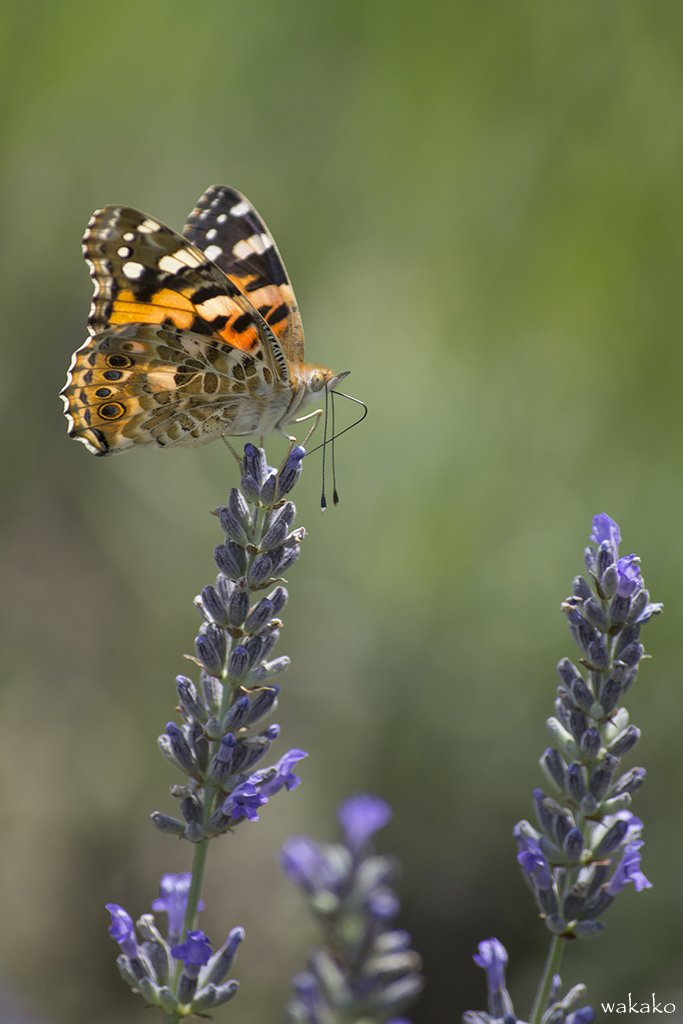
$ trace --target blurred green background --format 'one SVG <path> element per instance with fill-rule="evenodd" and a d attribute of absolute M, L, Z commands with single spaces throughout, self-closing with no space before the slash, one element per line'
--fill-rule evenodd
<path fill-rule="evenodd" d="M 636 896 L 631 886 L 608 912 L 605 936 L 567 950 L 565 983 L 587 982 L 591 1003 L 651 993 L 680 999 L 683 893 L 680 742 L 683 695 L 680 687 L 682 530 L 683 8 L 678 0 L 420 0 L 117 0 L 7 0 L 2 7 L 2 311 L 2 688 L 0 692 L 0 771 L 2 797 L 0 974 L 34 1009 L 59 1022 L 149 1021 L 116 973 L 104 902 L 120 901 L 136 916 L 148 910 L 162 872 L 187 869 L 191 850 L 152 829 L 151 810 L 171 810 L 172 773 L 155 748 L 198 624 L 190 600 L 215 574 L 211 553 L 221 534 L 209 512 L 236 481 L 235 466 L 221 443 L 190 451 L 142 451 L 100 461 L 68 438 L 58 398 L 72 351 L 83 342 L 91 289 L 79 242 L 92 210 L 110 202 L 135 206 L 179 229 L 205 187 L 226 182 L 246 193 L 274 232 L 303 311 L 310 360 L 353 371 L 347 389 L 370 404 L 368 421 L 338 443 L 339 509 L 319 515 L 319 467 L 313 459 L 297 491 L 298 523 L 310 531 L 302 558 L 289 575 L 291 597 L 278 653 L 293 657 L 277 719 L 284 728 L 277 754 L 294 745 L 310 751 L 301 786 L 211 851 L 203 926 L 217 944 L 238 923 L 249 937 L 235 972 L 244 990 L 216 1019 L 281 1020 L 291 973 L 302 968 L 313 933 L 300 900 L 273 863 L 278 845 L 293 830 L 333 839 L 335 805 L 352 791 L 380 792 L 396 811 L 379 844 L 402 860 L 403 921 L 424 956 L 429 987 L 411 1015 L 416 1023 L 444 1024 L 485 1003 L 484 973 L 470 959 L 479 941 L 496 934 L 510 950 L 509 982 L 519 1015 L 526 1016 L 548 943 L 517 868 L 511 828 L 530 811 L 556 685 L 555 662 L 574 653 L 559 606 L 581 564 L 593 513 L 605 510 L 621 524 L 625 552 L 639 551 L 653 598 L 667 602 L 667 614 L 645 631 L 650 654 L 628 705 L 644 739 L 627 764 L 644 764 L 650 775 L 633 808 L 646 822 L 643 868 L 655 887 Z M 284 441 L 268 446 L 274 463 Z"/>

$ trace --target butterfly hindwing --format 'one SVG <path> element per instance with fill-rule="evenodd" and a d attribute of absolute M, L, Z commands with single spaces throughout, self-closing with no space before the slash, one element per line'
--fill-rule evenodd
<path fill-rule="evenodd" d="M 64 396 L 71 435 L 83 441 L 94 454 L 113 454 L 139 444 L 163 446 L 195 446 L 222 434 L 251 435 L 261 429 L 264 415 L 276 421 L 288 406 L 288 385 L 280 381 L 259 344 L 251 353 L 204 335 L 196 334 L 175 326 L 152 323 L 129 323 L 102 331 L 88 341 L 74 355 Z"/>
<path fill-rule="evenodd" d="M 182 234 L 219 267 L 256 308 L 277 336 L 290 362 L 304 362 L 304 343 L 303 328 L 294 293 L 281 258 L 270 233 L 254 208 L 242 194 L 226 186 L 213 186 L 203 195 L 188 219 Z"/>

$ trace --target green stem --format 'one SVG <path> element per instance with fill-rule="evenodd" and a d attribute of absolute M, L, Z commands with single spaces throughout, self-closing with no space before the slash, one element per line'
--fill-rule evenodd
<path fill-rule="evenodd" d="M 558 973 L 564 950 L 565 943 L 558 936 L 553 936 L 545 968 L 534 1003 L 530 1024 L 540 1024 L 541 1019 L 547 1008 L 547 1004 L 554 975 Z"/>
<path fill-rule="evenodd" d="M 197 912 L 209 846 L 209 840 L 207 839 L 195 845 L 192 868 L 192 874 L 184 922 L 184 933 L 193 930 L 196 924 Z"/>

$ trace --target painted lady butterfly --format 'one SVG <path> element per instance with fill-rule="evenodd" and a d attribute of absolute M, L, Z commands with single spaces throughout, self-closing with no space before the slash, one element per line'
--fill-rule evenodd
<path fill-rule="evenodd" d="M 197 446 L 223 435 L 237 436 L 266 435 L 275 431 L 290 439 L 285 427 L 304 418 L 299 415 L 308 401 L 333 390 L 346 373 L 336 375 L 326 367 L 304 363 L 303 329 L 291 285 L 271 235 L 250 203 L 234 189 L 215 185 L 204 194 L 188 220 L 182 236 L 142 212 L 121 206 L 108 206 L 92 215 L 82 245 L 94 284 L 94 299 L 88 322 L 91 338 L 74 354 L 63 396 L 70 433 L 96 455 L 109 455 L 137 446 Z"/>

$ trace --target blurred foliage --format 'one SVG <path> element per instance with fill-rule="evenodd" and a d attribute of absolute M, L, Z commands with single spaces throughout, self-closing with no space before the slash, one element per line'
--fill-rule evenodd
<path fill-rule="evenodd" d="M 310 750 L 301 789 L 272 801 L 259 825 L 245 825 L 211 852 L 203 925 L 216 943 L 237 923 L 248 930 L 237 973 L 244 987 L 233 1009 L 243 1023 L 281 1019 L 290 974 L 301 968 L 312 936 L 304 911 L 273 863 L 278 844 L 293 830 L 334 837 L 333 806 L 351 791 L 376 791 L 393 803 L 396 819 L 380 840 L 403 861 L 404 922 L 425 957 L 429 986 L 412 1018 L 443 1024 L 484 1003 L 484 976 L 470 958 L 480 940 L 495 935 L 509 948 L 511 992 L 524 1016 L 548 943 L 517 869 L 511 828 L 530 808 L 556 682 L 554 663 L 573 650 L 558 606 L 579 571 L 593 513 L 605 510 L 621 524 L 625 547 L 641 553 L 647 584 L 668 611 L 644 635 L 655 662 L 644 666 L 629 708 L 645 734 L 633 760 L 650 774 L 634 808 L 646 823 L 643 867 L 655 888 L 619 897 L 602 938 L 567 950 L 565 982 L 586 981 L 592 1004 L 655 989 L 660 998 L 681 978 L 681 693 L 680 678 L 683 314 L 683 7 L 674 0 L 517 0 L 251 0 L 116 0 L 7 0 L 0 10 L 3 115 L 2 376 L 2 634 L 4 667 L 0 701 L 2 973 L 52 1021 L 148 1021 L 116 974 L 103 903 L 115 899 L 137 916 L 148 909 L 162 871 L 186 869 L 191 851 L 152 830 L 147 814 L 171 807 L 168 767 L 155 750 L 197 625 L 190 599 L 212 576 L 217 523 L 208 513 L 235 482 L 235 467 L 223 446 L 97 460 L 66 437 L 58 396 L 72 350 L 83 341 L 91 287 L 78 247 L 91 210 L 113 201 L 136 206 L 178 228 L 209 184 L 229 183 L 249 195 L 276 236 L 303 308 L 310 359 L 353 371 L 347 387 L 371 405 L 369 420 L 337 446 L 342 505 L 320 517 L 315 462 L 297 490 L 299 520 L 311 534 L 290 579 L 291 598 L 279 651 L 293 657 L 279 712 L 284 744 Z"/>

